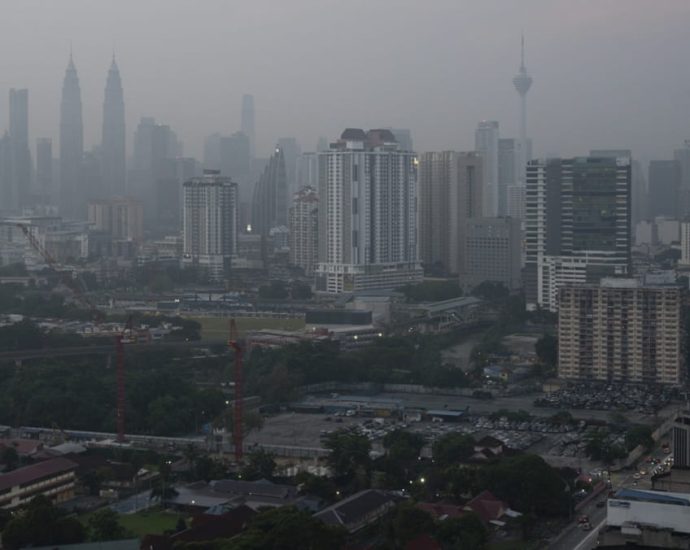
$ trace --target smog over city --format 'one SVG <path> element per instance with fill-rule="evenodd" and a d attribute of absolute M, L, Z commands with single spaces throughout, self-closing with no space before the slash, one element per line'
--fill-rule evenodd
<path fill-rule="evenodd" d="M 2 548 L 98 550 L 347 550 L 587 550 L 610 548 L 687 548 L 690 535 L 690 139 L 690 1 L 673 0 L 2 0 L 0 23 L 0 536 Z"/>

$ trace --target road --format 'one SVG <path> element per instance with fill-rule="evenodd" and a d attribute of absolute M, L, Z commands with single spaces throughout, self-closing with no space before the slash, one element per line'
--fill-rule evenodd
<path fill-rule="evenodd" d="M 42 358 L 99 355 L 115 354 L 115 344 L 113 338 L 113 343 L 108 345 L 101 345 L 57 348 L 41 348 L 0 352 L 0 361 L 8 361 Z M 218 345 L 227 345 L 227 341 L 219 340 L 213 341 L 156 342 L 140 344 L 125 344 L 125 352 L 136 352 L 153 351 L 195 348 L 203 348 Z"/>
<path fill-rule="evenodd" d="M 598 531 L 606 524 L 606 507 L 597 508 L 595 503 L 605 497 L 601 496 L 576 515 L 589 515 L 592 530 L 588 532 L 583 530 L 575 524 L 577 519 L 567 527 L 549 547 L 549 550 L 591 550 L 596 547 Z M 651 489 L 652 485 L 649 470 L 654 467 L 645 461 L 648 456 L 662 461 L 671 456 L 664 453 L 659 446 L 652 453 L 644 454 L 637 469 L 613 473 L 610 477 L 614 490 L 622 488 Z M 645 475 L 639 475 L 638 469 L 644 469 Z M 637 473 L 640 479 L 634 478 Z"/>

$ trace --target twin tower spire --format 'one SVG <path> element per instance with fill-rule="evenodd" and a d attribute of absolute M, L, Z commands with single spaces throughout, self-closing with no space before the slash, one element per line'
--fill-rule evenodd
<path fill-rule="evenodd" d="M 71 218 L 84 217 L 87 199 L 102 196 L 121 196 L 125 195 L 126 177 L 125 150 L 125 110 L 122 85 L 118 67 L 114 55 L 108 72 L 103 107 L 103 117 L 102 138 L 100 154 L 100 182 L 90 181 L 84 169 L 84 154 L 81 92 L 78 75 L 71 50 L 70 56 L 63 83 L 60 116 L 60 154 L 59 159 L 60 181 L 60 210 L 63 217 Z M 94 190 L 94 182 L 98 188 Z"/>

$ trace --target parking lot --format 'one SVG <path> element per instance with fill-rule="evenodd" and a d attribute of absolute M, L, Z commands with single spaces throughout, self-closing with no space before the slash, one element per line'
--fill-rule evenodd
<path fill-rule="evenodd" d="M 594 383 L 581 383 L 579 384 L 570 384 L 566 387 L 537 399 L 536 403 L 544 407 L 559 409 L 568 409 L 594 411 L 616 411 L 635 412 L 641 415 L 653 415 L 670 404 L 673 393 L 671 389 L 663 387 L 645 386 L 636 386 L 616 384 Z"/>

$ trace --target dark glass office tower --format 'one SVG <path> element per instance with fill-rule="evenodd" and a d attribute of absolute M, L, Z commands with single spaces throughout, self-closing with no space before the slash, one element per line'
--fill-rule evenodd
<path fill-rule="evenodd" d="M 530 161 L 527 168 L 526 208 L 526 258 L 524 278 L 527 304 L 528 309 L 543 308 L 557 312 L 557 289 L 565 283 L 598 283 L 603 276 L 625 276 L 631 274 L 631 159 L 627 157 L 610 158 L 598 157 L 580 157 L 571 159 L 555 159 Z"/>

